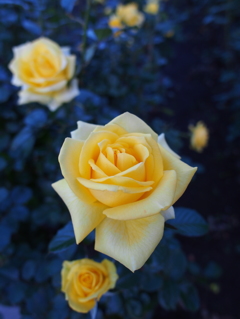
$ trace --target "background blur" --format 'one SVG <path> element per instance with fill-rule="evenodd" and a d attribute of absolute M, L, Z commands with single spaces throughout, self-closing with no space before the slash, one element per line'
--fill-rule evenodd
<path fill-rule="evenodd" d="M 91 7 L 87 38 L 87 56 L 82 64 L 82 53 L 83 29 L 81 23 L 86 13 L 85 1 L 0 0 L 0 174 L 0 304 L 19 307 L 22 319 L 39 318 L 88 318 L 89 315 L 82 315 L 70 311 L 60 290 L 60 273 L 62 260 L 70 260 L 73 256 L 84 257 L 85 251 L 73 246 L 57 254 L 49 253 L 48 246 L 54 236 L 70 219 L 67 209 L 51 187 L 51 183 L 61 178 L 57 157 L 63 141 L 75 128 L 78 120 L 101 124 L 105 124 L 118 114 L 128 111 L 138 115 L 158 133 L 164 132 L 169 145 L 189 164 L 199 168 L 189 188 L 175 206 L 197 210 L 209 223 L 209 233 L 201 238 L 173 236 L 184 255 L 184 268 L 179 277 L 175 274 L 176 286 L 168 290 L 168 295 L 161 296 L 161 287 L 148 289 L 150 283 L 145 279 L 135 291 L 121 283 L 118 287 L 126 307 L 122 314 L 119 298 L 106 299 L 98 314 L 98 318 L 168 318 L 239 319 L 239 268 L 240 256 L 239 213 L 236 205 L 239 198 L 240 144 L 240 6 L 239 0 L 161 0 L 159 12 L 155 15 L 145 14 L 145 21 L 139 29 L 126 29 L 118 36 L 114 36 L 108 26 L 109 12 L 113 12 L 119 2 L 115 0 L 94 1 Z M 10 84 L 11 74 L 7 67 L 13 56 L 12 47 L 34 40 L 43 35 L 63 46 L 69 46 L 78 58 L 78 76 L 81 94 L 73 101 L 60 107 L 56 112 L 52 113 L 46 107 L 36 103 L 17 106 L 17 88 Z M 190 133 L 188 126 L 202 120 L 209 129 L 209 144 L 201 154 L 189 148 Z M 180 279 L 196 285 L 199 297 L 183 299 L 184 289 L 176 296 L 172 294 L 180 287 Z M 94 238 L 90 236 L 84 243 L 94 258 L 91 246 Z M 139 10 L 143 10 L 145 2 L 138 0 Z M 151 305 L 149 298 L 157 301 Z M 175 267 L 180 264 L 174 261 Z"/>

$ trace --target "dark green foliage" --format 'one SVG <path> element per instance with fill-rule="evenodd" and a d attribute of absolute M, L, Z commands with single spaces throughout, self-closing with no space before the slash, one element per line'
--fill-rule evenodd
<path fill-rule="evenodd" d="M 187 236 L 201 236 L 207 233 L 208 231 L 208 225 L 202 216 L 200 215 L 194 210 L 180 207 L 175 209 L 175 218 L 174 220 L 170 220 L 166 223 L 175 227 L 177 233 Z"/>
<path fill-rule="evenodd" d="M 183 101 L 179 107 L 183 109 L 184 122 L 180 126 L 172 103 L 183 75 L 182 68 L 171 70 L 172 57 L 179 55 L 178 44 L 188 45 L 188 41 L 197 36 L 191 29 L 193 21 L 210 42 L 213 35 L 220 34 L 214 49 L 206 47 L 202 59 L 209 68 L 219 64 L 218 72 L 214 73 L 220 86 L 213 93 L 212 105 L 220 112 L 231 112 L 231 122 L 224 137 L 229 144 L 227 151 L 220 148 L 220 153 L 238 155 L 240 150 L 231 144 L 239 139 L 240 108 L 239 95 L 240 82 L 238 65 L 240 50 L 239 6 L 233 1 L 228 2 L 215 0 L 197 1 L 162 1 L 159 16 L 146 15 L 144 24 L 140 29 L 128 28 L 116 38 L 108 26 L 108 18 L 104 13 L 104 8 L 108 6 L 114 9 L 119 1 L 106 0 L 105 7 L 97 2 L 92 5 L 86 39 L 86 49 L 83 57 L 82 44 L 84 31 L 82 25 L 86 11 L 86 1 L 66 0 L 57 1 L 33 0 L 0 0 L 0 101 L 1 105 L 0 116 L 0 297 L 2 304 L 18 306 L 21 313 L 21 319 L 63 319 L 90 318 L 90 314 L 79 314 L 70 309 L 61 290 L 61 269 L 63 261 L 84 258 L 92 258 L 99 261 L 106 257 L 94 250 L 94 231 L 80 245 L 76 245 L 70 216 L 64 204 L 51 187 L 52 183 L 62 178 L 58 161 L 59 151 L 64 140 L 75 129 L 79 120 L 103 125 L 119 114 L 128 111 L 138 115 L 158 133 L 165 133 L 167 141 L 173 150 L 184 156 L 187 151 L 188 141 L 187 122 L 198 120 L 201 114 L 209 114 L 204 105 L 190 105 L 197 108 L 198 115 L 194 118 L 188 118 L 189 111 Z M 145 265 L 134 274 L 116 261 L 119 277 L 115 290 L 103 296 L 99 303 L 96 319 L 109 318 L 152 318 L 156 307 L 170 311 L 176 311 L 181 308 L 191 312 L 199 310 L 200 304 L 197 288 L 200 284 L 206 290 L 211 280 L 217 280 L 223 272 L 221 267 L 213 261 L 200 266 L 199 259 L 193 260 L 188 255 L 198 254 L 194 246 L 190 248 L 191 254 L 186 254 L 179 235 L 190 237 L 206 235 L 209 225 L 197 211 L 198 207 L 189 208 L 181 207 L 176 203 L 176 219 L 167 221 L 163 238 Z M 12 58 L 12 47 L 34 40 L 40 36 L 48 37 L 63 46 L 69 46 L 78 59 L 76 73 L 81 93 L 75 100 L 62 106 L 54 113 L 38 103 L 17 106 L 17 88 L 10 84 L 11 74 L 7 66 Z M 183 157 L 189 165 L 200 162 L 198 173 L 206 173 L 200 158 Z M 189 77 L 189 93 L 195 72 L 200 78 L 203 71 L 197 67 Z M 172 80 L 172 73 L 179 75 L 179 80 Z M 188 205 L 187 192 L 183 206 Z M 209 209 L 200 212 L 207 216 Z M 138 1 L 141 9 L 145 1 Z"/>

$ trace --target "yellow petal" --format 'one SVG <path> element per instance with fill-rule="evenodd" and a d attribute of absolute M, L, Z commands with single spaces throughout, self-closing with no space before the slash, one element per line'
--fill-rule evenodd
<path fill-rule="evenodd" d="M 162 176 L 163 172 L 163 165 L 162 160 L 161 151 L 159 151 L 159 144 L 152 138 L 150 134 L 135 133 L 131 133 L 120 138 L 117 140 L 121 143 L 125 143 L 128 144 L 132 149 L 136 148 L 136 146 L 140 144 L 142 146 L 148 149 L 149 153 L 149 155 L 145 162 L 146 172 L 146 179 L 149 180 L 154 180 L 156 184 L 157 184 Z"/>
<path fill-rule="evenodd" d="M 145 188 L 140 188 L 128 189 L 129 193 L 126 193 L 126 189 L 123 190 L 125 191 L 119 190 L 118 191 L 100 190 L 92 189 L 90 190 L 93 196 L 100 202 L 106 205 L 106 206 L 113 207 L 130 203 L 135 202 L 142 197 L 144 191 L 145 192 L 151 190 L 151 187 L 147 187 Z M 109 186 L 114 186 L 112 185 L 106 185 Z"/>
<path fill-rule="evenodd" d="M 128 268 L 133 272 L 138 269 L 141 268 L 150 256 L 162 238 L 164 226 L 164 219 L 161 214 L 157 214 L 150 217 L 128 221 L 119 221 L 106 218 L 96 229 L 96 234 L 95 249 L 117 260 Z"/>
<path fill-rule="evenodd" d="M 66 181 L 63 179 L 51 185 L 54 189 L 64 201 L 70 212 L 77 244 L 81 242 L 97 225 L 99 225 L 105 217 L 102 213 L 106 206 L 100 203 L 93 203 L 89 205 L 85 202 L 81 201 L 71 190 Z"/>
<path fill-rule="evenodd" d="M 72 138 L 77 140 L 84 141 L 88 138 L 90 134 L 97 126 L 97 125 L 92 124 L 81 121 L 79 121 L 77 122 L 78 128 L 70 133 Z"/>
<path fill-rule="evenodd" d="M 133 179 L 137 181 L 143 181 L 147 180 L 146 177 L 145 170 L 145 166 L 143 162 L 141 162 L 128 169 L 115 175 L 115 177 L 122 176 L 128 177 Z"/>
<path fill-rule="evenodd" d="M 106 186 L 102 186 L 107 184 L 118 186 L 121 187 L 131 188 L 140 187 L 142 186 L 143 187 L 149 186 L 153 184 L 153 181 L 140 181 L 124 176 L 116 176 L 118 175 L 111 177 L 105 177 L 97 179 L 91 179 L 90 181 L 94 182 L 95 183 L 99 183 L 102 185 L 101 186 L 92 184 L 93 189 L 102 189 Z M 91 186 L 92 185 L 88 184 L 88 187 L 91 188 Z M 80 178 L 79 178 L 80 180 L 82 179 Z"/>
<path fill-rule="evenodd" d="M 120 126 L 116 124 L 111 124 L 111 122 L 109 123 L 104 126 L 100 126 L 96 127 L 94 131 L 96 132 L 103 131 L 107 131 L 112 132 L 120 136 L 128 133 L 125 129 Z"/>
<path fill-rule="evenodd" d="M 82 186 L 76 179 L 80 176 L 79 169 L 79 160 L 81 151 L 84 143 L 70 138 L 66 138 L 64 142 L 60 151 L 59 157 L 59 161 L 62 173 L 67 182 L 69 186 L 75 194 L 79 199 L 88 203 L 92 203 L 92 202 L 96 201 L 89 191 L 89 190 Z"/>
<path fill-rule="evenodd" d="M 92 132 L 84 143 L 80 156 L 79 167 L 81 176 L 88 179 L 91 178 L 91 168 L 89 164 L 89 160 L 92 159 L 96 161 L 100 151 L 99 152 L 99 147 L 98 143 L 104 140 L 109 140 L 110 143 L 113 143 L 118 137 L 118 135 L 112 132 L 102 131 L 98 132 Z"/>
<path fill-rule="evenodd" d="M 167 151 L 160 145 L 163 161 L 164 170 L 175 170 L 177 174 L 177 182 L 176 189 L 172 205 L 173 204 L 180 198 L 186 189 L 192 178 L 197 169 L 197 167 L 192 167 L 183 162 Z"/>
<path fill-rule="evenodd" d="M 134 219 L 143 218 L 159 213 L 160 211 L 168 209 L 172 204 L 175 192 L 176 184 L 177 179 L 176 172 L 172 170 L 173 171 L 165 171 L 162 178 L 157 186 L 151 193 L 147 193 L 145 198 L 132 203 L 111 208 L 108 208 L 104 210 L 103 214 L 112 219 L 123 220 L 130 220 Z"/>
<path fill-rule="evenodd" d="M 89 160 L 89 165 L 91 166 L 92 170 L 92 178 L 96 179 L 106 177 L 108 176 L 95 164 L 94 160 L 90 159 L 92 160 Z"/>
<path fill-rule="evenodd" d="M 82 184 L 82 185 L 91 190 L 99 190 L 103 191 L 106 190 L 114 192 L 116 192 L 120 190 L 126 193 L 137 193 L 141 192 L 141 193 L 146 191 L 146 189 L 148 190 L 152 189 L 152 187 L 149 188 L 150 185 L 152 185 L 152 181 L 145 182 L 137 181 L 133 179 L 127 177 L 123 177 L 121 176 L 119 177 L 111 177 L 98 179 L 94 180 L 95 179 L 88 180 L 80 177 L 76 179 Z"/>
<path fill-rule="evenodd" d="M 120 29 L 123 28 L 123 24 L 121 23 L 121 19 L 116 16 L 117 15 L 113 15 L 111 16 L 110 17 L 108 23 L 109 27 L 112 28 L 116 28 Z"/>
<path fill-rule="evenodd" d="M 79 182 L 90 190 L 91 194 L 100 202 L 110 207 L 114 207 L 128 203 L 134 202 L 140 198 L 144 193 L 149 191 L 153 188 L 148 185 L 152 182 L 140 182 L 132 180 L 131 179 L 122 177 L 122 181 L 123 186 L 120 186 L 116 181 L 120 177 L 114 177 L 109 179 L 109 182 L 112 182 L 113 184 L 98 183 L 93 181 L 81 178 L 77 178 Z M 132 187 L 128 186 L 130 179 Z"/>
<path fill-rule="evenodd" d="M 69 79 L 73 78 L 75 72 L 76 66 L 76 56 L 74 55 L 68 55 L 70 56 L 66 56 L 67 62 L 67 78 Z"/>
<path fill-rule="evenodd" d="M 106 156 L 102 153 L 100 153 L 97 160 L 96 164 L 106 175 L 111 176 L 115 175 L 121 172 L 120 171 Z"/>
<path fill-rule="evenodd" d="M 158 135 L 143 121 L 135 115 L 127 112 L 113 119 L 109 124 L 116 124 L 120 126 L 128 132 L 131 133 L 138 133 L 151 134 L 155 141 L 159 140 L 158 139 Z"/>
<path fill-rule="evenodd" d="M 134 155 L 135 157 L 138 161 L 139 162 L 145 162 L 149 155 L 149 151 L 148 148 L 140 144 L 137 144 L 133 146 Z"/>
<path fill-rule="evenodd" d="M 119 278 L 117 274 L 117 270 L 116 267 L 113 262 L 109 261 L 108 259 L 104 259 L 101 263 L 106 268 L 109 278 L 110 281 L 109 285 L 109 289 L 113 289 L 115 286 L 117 279 Z"/>
<path fill-rule="evenodd" d="M 120 171 L 124 171 L 138 163 L 137 162 L 136 159 L 132 155 L 125 153 L 119 153 L 117 154 L 116 165 Z"/>
<path fill-rule="evenodd" d="M 69 306 L 74 310 L 80 313 L 86 313 L 90 311 L 95 305 L 97 300 L 93 299 L 86 302 L 79 302 L 79 296 L 73 286 L 73 284 L 71 285 L 69 285 L 66 290 L 66 295 L 68 299 Z"/>

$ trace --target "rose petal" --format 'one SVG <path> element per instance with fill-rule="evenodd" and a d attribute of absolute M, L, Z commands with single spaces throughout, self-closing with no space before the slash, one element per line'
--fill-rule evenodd
<path fill-rule="evenodd" d="M 64 54 L 62 55 L 69 56 L 70 55 L 71 49 L 70 47 L 62 47 L 60 48 L 62 53 Z"/>
<path fill-rule="evenodd" d="M 165 136 L 165 134 L 163 133 L 159 135 L 158 138 L 158 142 L 159 144 L 173 155 L 177 157 L 179 160 L 181 157 L 171 149 L 166 141 Z"/>
<path fill-rule="evenodd" d="M 71 132 L 71 137 L 74 139 L 84 141 L 88 138 L 90 134 L 90 133 L 98 126 L 94 124 L 90 124 L 82 121 L 78 121 L 77 123 L 78 127 L 77 129 Z"/>
<path fill-rule="evenodd" d="M 67 78 L 70 79 L 73 77 L 76 69 L 76 56 L 72 55 L 66 57 L 67 63 L 67 68 L 66 70 L 67 74 Z"/>
<path fill-rule="evenodd" d="M 97 126 L 95 130 L 95 132 L 104 131 L 109 131 L 115 133 L 120 136 L 121 136 L 128 133 L 125 129 L 120 126 L 116 124 L 111 124 L 111 122 L 109 123 L 104 126 Z"/>
<path fill-rule="evenodd" d="M 66 138 L 64 142 L 60 151 L 59 157 L 59 161 L 62 173 L 68 184 L 71 189 L 78 198 L 83 201 L 88 203 L 92 203 L 97 200 L 91 195 L 88 189 L 82 186 L 76 179 L 80 176 L 79 169 L 79 157 L 83 146 L 83 142 L 75 140 L 70 138 Z"/>
<path fill-rule="evenodd" d="M 105 254 L 119 261 L 133 272 L 143 266 L 143 265 L 152 253 L 162 238 L 164 225 L 164 219 L 161 213 L 150 217 L 128 221 L 119 221 L 106 218 L 96 229 L 96 234 L 95 249 L 100 252 Z"/>
<path fill-rule="evenodd" d="M 74 288 L 72 287 L 73 283 L 67 287 L 66 291 L 66 295 L 68 299 L 69 306 L 74 310 L 81 313 L 86 313 L 90 311 L 90 310 L 95 307 L 96 301 L 95 299 L 92 299 L 86 302 L 81 303 L 80 301 L 79 303 L 79 296 Z"/>
<path fill-rule="evenodd" d="M 22 90 L 18 92 L 19 99 L 18 102 L 19 105 L 25 104 L 33 102 L 38 102 L 42 104 L 47 105 L 51 103 L 52 98 L 47 95 L 37 94 L 32 92 L 28 90 Z"/>
<path fill-rule="evenodd" d="M 98 179 L 99 178 L 107 177 L 107 176 L 94 162 L 94 160 L 90 159 L 89 162 L 90 167 L 91 165 L 92 171 L 92 178 Z"/>
<path fill-rule="evenodd" d="M 150 134 L 131 133 L 118 139 L 119 144 L 120 143 L 125 143 L 129 145 L 129 147 L 133 148 L 133 150 L 135 146 L 139 144 L 147 148 L 149 152 L 149 155 L 145 162 L 146 172 L 146 180 L 154 180 L 156 184 L 157 184 L 162 176 L 163 172 L 163 166 L 161 152 L 158 145 L 160 145 L 154 141 Z"/>
<path fill-rule="evenodd" d="M 37 91 L 36 92 L 42 93 L 46 93 L 54 91 L 58 91 L 64 88 L 65 86 L 66 88 L 67 80 L 63 80 L 61 81 L 56 83 L 52 85 L 47 86 L 42 88 L 40 87 L 35 87 L 33 88 Z"/>
<path fill-rule="evenodd" d="M 116 165 L 120 171 L 124 171 L 134 166 L 137 162 L 134 156 L 131 155 L 126 153 L 117 153 L 116 160 Z"/>
<path fill-rule="evenodd" d="M 102 132 L 92 132 L 87 139 L 84 144 L 80 155 L 79 167 L 81 176 L 88 179 L 91 178 L 91 168 L 89 164 L 89 160 L 92 159 L 96 161 L 99 154 L 99 148 L 98 143 L 106 139 L 110 141 L 110 144 L 114 142 L 118 136 L 117 134 L 110 132 L 104 131 L 100 131 Z"/>
<path fill-rule="evenodd" d="M 161 211 L 161 215 L 164 217 L 165 221 L 169 220 L 170 219 L 174 219 L 175 217 L 175 212 L 173 206 L 170 207 L 166 210 L 165 211 Z"/>
<path fill-rule="evenodd" d="M 164 171 L 163 176 L 156 188 L 150 193 L 146 193 L 146 198 L 139 200 L 139 201 L 111 208 L 105 209 L 103 213 L 108 217 L 112 219 L 123 220 L 129 220 L 143 218 L 151 216 L 169 208 L 172 204 L 176 188 L 177 176 L 175 170 L 169 171 Z"/>
<path fill-rule="evenodd" d="M 101 262 L 102 264 L 106 269 L 109 277 L 110 282 L 109 289 L 113 289 L 115 287 L 117 279 L 118 279 L 117 270 L 115 265 L 107 259 L 105 259 Z"/>
<path fill-rule="evenodd" d="M 109 124 L 116 124 L 120 126 L 128 132 L 130 133 L 134 133 L 138 132 L 146 134 L 151 134 L 155 141 L 159 140 L 158 139 L 158 136 L 146 123 L 136 116 L 130 113 L 126 112 L 113 119 Z"/>
<path fill-rule="evenodd" d="M 80 200 L 72 191 L 65 180 L 63 179 L 51 185 L 54 189 L 59 195 L 63 200 L 68 208 L 71 216 L 74 230 L 77 245 L 94 229 L 100 224 L 105 217 L 102 212 L 106 206 L 100 203 L 96 203 L 88 204 Z"/>
<path fill-rule="evenodd" d="M 112 176 L 117 174 L 121 172 L 114 164 L 107 159 L 103 153 L 100 153 L 97 160 L 96 165 L 108 176 Z"/>
<path fill-rule="evenodd" d="M 163 165 L 165 170 L 175 170 L 177 174 L 177 182 L 176 189 L 174 197 L 172 204 L 173 204 L 179 199 L 186 189 L 192 178 L 197 169 L 197 167 L 192 167 L 188 165 L 180 160 L 178 158 L 167 151 L 160 145 L 163 161 Z"/>
<path fill-rule="evenodd" d="M 48 106 L 51 111 L 55 111 L 59 106 L 70 101 L 80 94 L 80 92 L 78 88 L 78 82 L 75 78 L 73 81 L 72 79 L 70 86 L 65 88 L 67 89 L 62 90 L 59 92 L 55 92 L 51 101 L 48 105 Z"/>
<path fill-rule="evenodd" d="M 107 183 L 111 185 L 121 186 L 129 188 L 141 187 L 142 185 L 143 187 L 152 185 L 155 182 L 151 181 L 139 181 L 129 177 L 123 176 L 116 176 L 118 175 L 115 176 L 105 177 L 97 179 L 92 179 L 88 180 L 98 184 L 100 184 L 103 186 L 97 186 L 93 189 L 100 189 L 104 186 L 102 185 L 106 185 Z"/>
<path fill-rule="evenodd" d="M 126 193 L 141 193 L 152 189 L 152 187 L 148 187 L 154 183 L 152 181 L 142 182 L 126 177 L 121 177 L 123 176 L 118 177 L 114 176 L 115 177 L 110 177 L 93 180 L 95 179 L 91 179 L 89 180 L 79 177 L 77 179 L 78 181 L 87 188 L 91 190 L 98 190 L 102 191 L 106 190 L 114 192 L 116 192 L 120 190 Z"/>
<path fill-rule="evenodd" d="M 115 177 L 122 176 L 128 177 L 133 179 L 137 181 L 144 181 L 146 180 L 145 171 L 145 167 L 144 163 L 141 162 L 130 168 L 126 170 L 115 175 Z"/>
<path fill-rule="evenodd" d="M 78 178 L 79 182 L 90 190 L 91 194 L 100 202 L 110 207 L 113 207 L 137 201 L 144 193 L 149 191 L 153 188 L 149 186 L 141 187 L 131 187 L 115 185 L 108 184 L 104 184 L 96 183 L 86 179 Z"/>

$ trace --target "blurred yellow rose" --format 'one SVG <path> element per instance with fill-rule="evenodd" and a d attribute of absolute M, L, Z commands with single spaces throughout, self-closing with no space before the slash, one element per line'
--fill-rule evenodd
<path fill-rule="evenodd" d="M 144 16 L 138 9 L 138 5 L 135 3 L 128 3 L 130 4 L 122 5 L 123 4 L 118 5 L 116 11 L 115 15 L 111 16 L 109 20 L 109 26 L 112 28 L 122 28 L 125 26 L 133 27 L 136 26 L 140 27 L 144 20 Z"/>
<path fill-rule="evenodd" d="M 148 1 L 144 8 L 144 11 L 149 14 L 156 15 L 158 13 L 160 5 L 159 7 L 159 5 L 158 1 L 154 1 L 150 0 L 151 1 Z"/>
<path fill-rule="evenodd" d="M 100 263 L 94 261 L 90 259 L 82 259 L 74 261 L 64 261 L 63 266 L 61 273 L 62 281 L 62 286 L 61 290 L 65 293 L 65 297 L 68 302 L 70 307 L 74 310 L 81 313 L 86 313 L 90 311 L 94 307 L 96 303 L 101 297 L 104 294 L 110 289 L 114 288 L 118 277 L 115 265 L 110 261 L 106 259 Z"/>
<path fill-rule="evenodd" d="M 172 38 L 173 37 L 175 33 L 174 30 L 168 30 L 165 34 L 164 32 L 164 36 L 167 38 Z"/>
<path fill-rule="evenodd" d="M 67 47 L 59 47 L 58 44 L 46 38 L 43 37 L 31 42 L 13 48 L 14 57 L 8 66 L 13 73 L 12 84 L 17 86 L 21 86 L 21 90 L 19 93 L 19 104 L 23 104 L 31 102 L 38 102 L 47 105 L 51 111 L 55 110 L 62 104 L 71 100 L 79 94 L 77 79 L 72 80 L 75 70 L 76 58 L 74 55 L 70 55 L 70 49 Z"/>
<path fill-rule="evenodd" d="M 198 152 L 202 152 L 203 148 L 204 148 L 207 146 L 209 137 L 209 131 L 203 122 L 199 121 L 195 126 L 190 125 L 189 128 L 189 129 L 191 132 L 191 137 L 190 142 L 191 148 L 197 151 Z"/>
<path fill-rule="evenodd" d="M 62 198 L 70 211 L 77 243 L 79 243 L 96 227 L 96 234 L 95 249 L 117 260 L 133 271 L 142 267 L 162 238 L 164 227 L 164 221 L 174 217 L 174 210 L 172 206 L 184 192 L 196 170 L 183 162 L 179 158 L 168 146 L 164 138 L 164 134 L 158 135 L 144 122 L 135 115 L 128 113 L 123 113 L 104 126 L 99 126 L 78 121 L 78 129 L 71 133 L 72 138 L 66 138 L 60 152 L 59 159 L 61 169 L 64 179 L 54 183 L 53 187 Z"/>
<path fill-rule="evenodd" d="M 112 15 L 109 19 L 109 26 L 112 28 L 122 29 L 124 27 L 122 23 L 120 18 L 115 15 Z"/>

